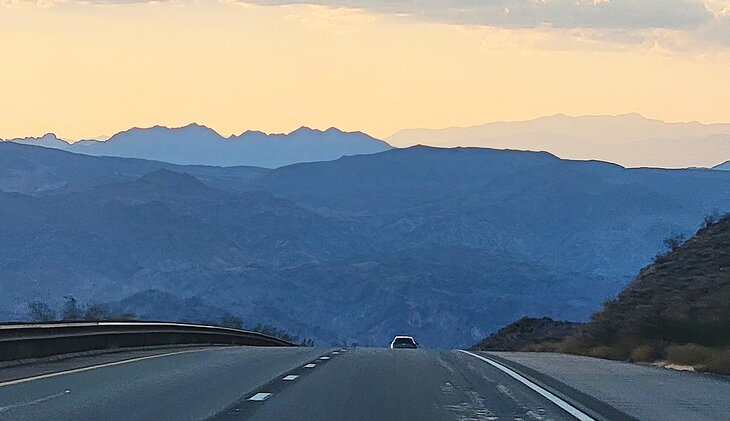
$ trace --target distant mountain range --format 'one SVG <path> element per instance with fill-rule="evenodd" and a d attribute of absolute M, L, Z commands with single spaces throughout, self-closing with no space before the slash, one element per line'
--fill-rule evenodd
<path fill-rule="evenodd" d="M 645 118 L 637 114 L 630 114 L 614 116 L 589 116 L 573 117 L 560 114 L 528 121 L 490 123 L 471 127 L 439 129 L 414 129 L 404 130 L 385 139 L 392 145 L 400 147 L 422 144 L 445 147 L 466 146 L 522 150 L 547 151 L 566 159 L 591 159 L 612 162 L 628 167 L 658 167 L 667 168 L 712 167 L 730 158 L 730 124 L 671 123 Z"/>
<path fill-rule="evenodd" d="M 389 144 L 360 132 L 344 132 L 334 128 L 323 131 L 303 127 L 288 134 L 267 134 L 255 131 L 248 131 L 236 136 L 225 138 L 210 128 L 195 124 L 179 128 L 170 128 L 159 126 L 148 128 L 135 128 L 115 134 L 107 140 L 84 140 L 72 143 L 59 139 L 53 134 L 47 134 L 39 138 L 19 138 L 10 140 L 16 143 L 47 147 L 89 155 L 135 158 L 187 165 L 234 166 L 254 166 L 268 168 L 275 168 L 295 163 L 333 160 L 343 156 L 375 153 L 390 149 Z"/>
<path fill-rule="evenodd" d="M 387 143 L 361 132 L 344 132 L 334 127 L 323 131 L 302 127 L 288 134 L 268 134 L 258 131 L 248 131 L 225 138 L 208 127 L 195 124 L 177 128 L 159 126 L 129 129 L 106 138 L 73 142 L 60 139 L 51 133 L 38 137 L 7 139 L 16 143 L 40 146 L 89 155 L 133 158 L 158 161 L 181 165 L 234 166 L 252 166 L 266 168 L 276 168 L 298 163 L 328 161 L 347 156 L 377 153 L 391 149 L 391 145 L 398 147 L 425 145 L 440 147 L 481 147 L 501 149 L 549 152 L 565 159 L 596 160 L 616 163 L 626 167 L 686 168 L 694 167 L 730 169 L 726 161 L 730 156 L 730 124 L 671 123 L 645 118 L 637 114 L 571 117 L 559 114 L 527 121 L 490 123 L 471 127 L 439 129 L 407 129 L 388 137 Z"/>
<path fill-rule="evenodd" d="M 627 169 L 609 163 L 565 161 L 547 153 L 467 148 L 446 149 L 417 147 L 276 168 L 183 166 L 144 160 L 87 156 L 53 149 L 0 142 L 0 243 L 9 245 L 0 249 L 0 306 L 3 318 L 24 318 L 27 301 L 40 299 L 57 305 L 68 294 L 85 303 L 112 303 L 150 318 L 171 317 L 213 319 L 226 312 L 241 316 L 245 323 L 270 323 L 323 344 L 338 342 L 383 345 L 396 333 L 409 332 L 429 347 L 469 346 L 492 331 L 524 316 L 584 320 L 628 283 L 634 274 L 664 250 L 663 240 L 674 233 L 693 233 L 708 213 L 730 211 L 730 171 Z M 188 313 L 170 310 L 174 302 L 195 307 Z"/>

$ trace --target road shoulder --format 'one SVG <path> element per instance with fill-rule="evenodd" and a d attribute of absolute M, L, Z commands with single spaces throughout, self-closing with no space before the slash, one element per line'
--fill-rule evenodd
<path fill-rule="evenodd" d="M 569 403 L 587 414 L 596 420 L 607 421 L 638 421 L 638 419 L 623 412 L 607 403 L 580 391 L 546 374 L 516 362 L 488 352 L 479 352 L 479 354 L 506 366 Z"/>
<path fill-rule="evenodd" d="M 118 362 L 130 359 L 171 353 L 179 351 L 213 348 L 213 346 L 196 345 L 184 346 L 167 346 L 118 349 L 106 351 L 93 351 L 71 354 L 65 354 L 41 359 L 9 361 L 0 367 L 0 383 L 12 381 L 25 378 L 78 369 L 95 365 Z"/>
<path fill-rule="evenodd" d="M 553 353 L 491 352 L 485 355 L 501 358 L 513 366 L 519 365 L 543 381 L 556 380 L 555 385 L 564 384 L 582 394 L 573 396 L 589 396 L 637 419 L 660 419 L 664 421 L 711 420 L 728 420 L 727 415 L 730 411 L 730 383 L 716 376 L 700 373 L 682 372 L 656 367 L 590 357 Z"/>

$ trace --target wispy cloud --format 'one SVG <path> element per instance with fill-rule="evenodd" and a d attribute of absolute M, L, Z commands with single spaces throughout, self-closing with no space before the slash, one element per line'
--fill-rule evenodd
<path fill-rule="evenodd" d="M 616 29 L 649 29 L 653 28 L 676 29 L 691 29 L 710 23 L 719 15 L 730 14 L 730 0 L 725 0 L 220 0 L 225 2 L 265 6 L 305 5 L 322 6 L 334 9 L 349 9 L 451 24 L 515 28 L 534 28 L 538 27 Z M 156 3 L 176 0 L 0 0 L 0 5 L 15 7 L 45 7 L 60 3 L 73 3 L 118 5 L 140 3 Z"/>
<path fill-rule="evenodd" d="M 25 9 L 32 8 L 46 8 L 63 4 L 78 4 L 101 5 L 117 5 L 134 4 L 155 3 L 174 2 L 177 0 L 0 0 L 0 7 Z"/>
<path fill-rule="evenodd" d="M 354 9 L 376 13 L 403 16 L 415 19 L 454 24 L 517 28 L 551 27 L 560 28 L 618 28 L 635 29 L 664 28 L 669 29 L 698 27 L 711 21 L 718 14 L 730 11 L 730 2 L 726 0 L 221 0 L 223 1 L 265 6 L 306 5 L 323 6 L 335 9 Z M 20 7 L 43 7 L 60 3 L 77 3 L 117 5 L 139 3 L 154 3 L 176 0 L 0 0 L 0 5 Z"/>
<path fill-rule="evenodd" d="M 308 5 L 338 10 L 360 11 L 418 21 L 441 23 L 510 32 L 511 37 L 528 32 L 533 39 L 535 34 L 546 34 L 550 40 L 557 36 L 563 39 L 561 49 L 586 48 L 598 48 L 612 50 L 616 48 L 634 48 L 639 45 L 653 50 L 705 52 L 730 47 L 730 0 L 471 0 L 348 0 L 344 1 L 328 0 L 225 0 L 249 5 L 276 6 Z M 602 42 L 600 47 L 594 42 Z"/>
<path fill-rule="evenodd" d="M 730 46 L 730 0 L 0 0 L 0 7 L 41 8 L 62 4 L 123 5 L 152 3 L 221 2 L 253 7 L 294 6 L 288 12 L 305 24 L 343 31 L 356 31 L 360 26 L 373 23 L 380 16 L 391 16 L 412 21 L 439 23 L 508 32 L 514 38 L 526 33 L 532 38 L 559 35 L 563 40 L 564 48 L 633 48 L 639 45 L 668 50 L 705 51 L 720 47 L 724 50 Z M 591 45 L 595 42 L 601 42 L 602 46 Z M 304 10 L 296 6 L 311 6 Z"/>
<path fill-rule="evenodd" d="M 346 1 L 324 0 L 240 0 L 249 3 L 271 6 L 301 4 L 321 5 L 336 8 L 344 7 L 365 10 L 377 13 L 392 14 L 417 19 L 455 24 L 521 28 L 545 27 L 568 28 L 621 28 L 634 29 L 657 28 L 695 28 L 713 20 L 713 14 L 703 2 L 695 0 L 489 0 L 484 1 L 466 0 L 352 0 Z"/>

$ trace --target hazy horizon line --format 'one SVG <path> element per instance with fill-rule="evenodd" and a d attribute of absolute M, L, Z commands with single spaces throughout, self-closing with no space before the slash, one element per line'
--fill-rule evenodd
<path fill-rule="evenodd" d="M 571 119 L 590 118 L 614 118 L 635 116 L 647 121 L 652 121 L 667 124 L 695 124 L 707 127 L 713 126 L 730 125 L 730 121 L 724 121 L 708 122 L 696 120 L 685 120 L 671 121 L 658 118 L 649 117 L 639 112 L 629 112 L 614 114 L 570 114 L 562 112 L 542 115 L 532 118 L 508 120 L 492 120 L 474 124 L 430 127 L 425 126 L 417 127 L 404 127 L 386 136 L 380 137 L 370 134 L 366 131 L 342 129 L 334 124 L 324 129 L 304 124 L 288 131 L 268 131 L 251 129 L 235 132 L 225 135 L 209 125 L 195 121 L 183 125 L 171 124 L 155 124 L 150 126 L 140 125 L 133 125 L 128 128 L 116 131 L 111 135 L 101 135 L 78 138 L 72 138 L 58 135 L 55 131 L 49 131 L 37 136 L 32 135 L 9 137 L 0 137 L 0 141 L 10 141 L 32 139 L 38 139 L 51 135 L 61 141 L 72 144 L 84 141 L 95 141 L 104 142 L 119 134 L 133 130 L 148 130 L 158 128 L 172 130 L 183 129 L 193 126 L 204 128 L 212 131 L 219 136 L 226 139 L 243 136 L 248 133 L 258 133 L 268 136 L 287 136 L 303 129 L 321 132 L 326 132 L 334 129 L 344 133 L 361 133 L 378 140 L 384 141 L 404 131 L 417 130 L 441 130 L 474 128 L 494 124 L 503 124 L 531 122 L 543 119 L 562 117 Z"/>

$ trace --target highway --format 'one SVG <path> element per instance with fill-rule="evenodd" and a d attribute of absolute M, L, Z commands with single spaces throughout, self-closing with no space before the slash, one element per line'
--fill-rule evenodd
<path fill-rule="evenodd" d="M 149 358 L 116 365 L 110 365 L 79 372 L 77 367 L 68 367 L 69 372 L 58 376 L 34 379 L 27 368 L 23 368 L 23 377 L 32 379 L 21 383 L 6 382 L 0 383 L 0 420 L 196 420 L 209 418 L 260 385 L 266 383 L 276 376 L 321 354 L 321 350 L 301 348 L 218 347 L 205 349 L 161 350 L 157 353 L 138 357 L 131 353 L 120 358 Z M 4 379 L 12 378 L 15 368 L 4 368 L 0 372 Z M 97 362 L 91 357 L 82 367 L 93 367 Z M 113 364 L 106 355 L 101 364 Z M 48 369 L 41 364 L 37 369 L 45 373 Z"/>
<path fill-rule="evenodd" d="M 0 369 L 0 420 L 215 420 L 240 419 L 265 420 L 520 420 L 633 419 L 613 407 L 569 387 L 562 391 L 564 400 L 513 372 L 506 364 L 510 355 L 471 354 L 459 351 L 396 350 L 365 348 L 348 350 L 308 348 L 210 347 L 164 349 L 96 355 Z"/>

